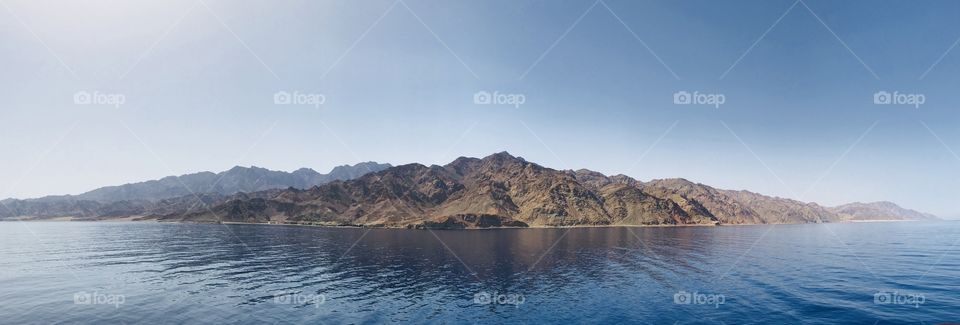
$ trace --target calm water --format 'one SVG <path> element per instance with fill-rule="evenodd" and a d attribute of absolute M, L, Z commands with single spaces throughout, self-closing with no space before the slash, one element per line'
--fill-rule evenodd
<path fill-rule="evenodd" d="M 960 236 L 959 222 L 713 227 L 652 228 L 527 229 L 470 231 L 375 230 L 253 225 L 204 225 L 133 223 L 0 223 L 0 324 L 61 323 L 410 323 L 613 323 L 630 322 L 676 324 L 793 323 L 933 323 L 960 320 L 960 248 L 953 246 Z"/>

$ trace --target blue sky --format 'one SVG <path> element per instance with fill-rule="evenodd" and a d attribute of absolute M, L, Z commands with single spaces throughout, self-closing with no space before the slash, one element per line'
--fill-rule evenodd
<path fill-rule="evenodd" d="M 955 201 L 960 193 L 960 138 L 957 88 L 960 69 L 960 49 L 952 49 L 960 36 L 957 1 L 689 1 L 391 1 L 187 1 L 126 2 L 122 1 L 5 1 L 0 9 L 1 121 L 0 197 L 30 197 L 81 192 L 98 187 L 205 170 L 218 171 L 242 164 L 289 171 L 306 166 L 320 171 L 361 161 L 443 164 L 459 156 L 482 156 L 505 150 L 552 168 L 587 168 L 610 174 L 624 173 L 642 180 L 681 177 L 723 188 L 740 189 L 832 205 L 848 202 L 888 200 L 946 217 L 960 217 Z M 721 106 L 674 104 L 674 93 L 720 94 L 726 99 Z M 276 104 L 273 95 L 279 92 L 322 95 L 322 106 Z M 874 93 L 923 94 L 923 105 L 874 104 Z M 475 104 L 475 92 L 523 95 L 523 105 Z M 73 99 L 78 92 L 97 95 L 90 104 Z M 110 94 L 123 95 L 122 106 L 109 105 Z"/>

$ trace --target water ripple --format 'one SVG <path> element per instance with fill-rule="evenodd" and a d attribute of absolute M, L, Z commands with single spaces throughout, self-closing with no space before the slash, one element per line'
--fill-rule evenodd
<path fill-rule="evenodd" d="M 9 323 L 223 323 L 375 323 L 392 322 L 485 323 L 489 322 L 548 323 L 813 323 L 936 322 L 960 319 L 960 255 L 952 245 L 959 223 L 916 223 L 772 226 L 546 229 L 471 231 L 435 231 L 340 229 L 284 226 L 126 223 L 30 223 L 33 236 L 20 227 L 0 227 L 0 302 L 0 316 Z M 675 304 L 675 298 L 684 294 L 724 296 L 723 304 Z M 913 307 L 874 301 L 887 293 L 898 299 L 921 294 L 926 301 Z M 102 299 L 123 296 L 123 304 L 74 304 L 76 294 L 90 294 Z"/>

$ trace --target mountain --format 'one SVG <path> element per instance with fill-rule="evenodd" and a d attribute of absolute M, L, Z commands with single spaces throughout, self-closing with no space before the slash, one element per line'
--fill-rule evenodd
<path fill-rule="evenodd" d="M 374 162 L 363 162 L 352 166 L 348 165 L 343 165 L 335 167 L 330 173 L 322 176 L 323 180 L 313 185 L 318 185 L 339 180 L 350 180 L 358 178 L 368 173 L 381 171 L 391 167 L 393 167 L 389 164 L 381 164 Z M 305 186 L 297 188 L 308 188 L 311 186 Z"/>
<path fill-rule="evenodd" d="M 864 220 L 934 220 L 938 219 L 936 216 L 929 214 L 903 208 L 891 202 L 860 203 L 858 202 L 834 207 L 830 209 L 834 213 L 838 214 L 841 219 L 857 221 Z"/>
<path fill-rule="evenodd" d="M 7 199 L 0 202 L 0 218 L 21 217 L 53 217 L 68 216 L 85 218 L 166 213 L 188 212 L 191 206 L 200 205 L 199 201 L 205 204 L 217 203 L 228 196 L 245 192 L 260 192 L 281 188 L 307 188 L 335 181 L 351 180 L 367 173 L 381 171 L 392 166 L 373 162 L 364 162 L 352 166 L 346 165 L 336 167 L 328 174 L 321 174 L 311 169 L 302 168 L 290 173 L 270 170 L 258 167 L 235 167 L 219 173 L 205 172 L 165 177 L 161 179 L 123 185 L 103 187 L 77 195 L 49 196 L 41 198 L 21 200 Z M 198 201 L 198 196 L 204 199 Z"/>
<path fill-rule="evenodd" d="M 335 167 L 329 174 L 321 174 L 309 168 L 302 168 L 290 173 L 257 167 L 243 167 L 237 166 L 220 173 L 205 172 L 176 176 L 170 176 L 157 180 L 101 188 L 78 195 L 75 199 L 108 202 L 139 200 L 153 201 L 187 195 L 194 193 L 212 193 L 228 195 L 241 192 L 252 192 L 285 187 L 307 188 L 337 180 L 348 180 L 370 172 L 375 172 L 391 167 L 389 164 L 380 164 L 373 162 L 365 162 L 351 166 L 347 165 Z"/>
<path fill-rule="evenodd" d="M 307 189 L 281 189 L 252 197 L 246 194 L 225 199 L 208 209 L 187 213 L 156 216 L 162 221 L 278 223 L 423 228 L 465 228 L 549 226 L 659 225 L 770 224 L 841 222 L 849 219 L 833 209 L 788 199 L 765 196 L 747 191 L 722 190 L 680 179 L 653 180 L 645 183 L 623 175 L 609 176 L 587 170 L 569 171 L 553 170 L 503 152 L 480 159 L 461 157 L 444 166 L 411 164 L 394 167 L 346 181 L 337 181 Z M 916 219 L 915 215 L 904 209 L 882 209 L 884 213 L 872 218 L 887 218 L 886 213 L 905 219 Z"/>
<path fill-rule="evenodd" d="M 99 189 L 75 196 L 48 197 L 28 200 L 4 200 L 0 218 L 21 217 L 45 218 L 66 217 L 81 220 L 95 220 L 128 217 L 165 221 L 278 223 L 344 226 L 431 228 L 472 228 L 550 226 L 781 224 L 816 223 L 870 220 L 929 220 L 937 217 L 900 207 L 888 202 L 864 204 L 856 203 L 832 208 L 789 199 L 766 196 L 752 192 L 719 189 L 682 179 L 663 179 L 644 182 L 622 175 L 609 176 L 589 170 L 554 170 L 502 152 L 481 159 L 461 157 L 444 166 L 413 164 L 399 166 L 371 163 L 337 167 L 325 175 L 306 168 L 289 173 L 254 167 L 236 167 L 217 174 L 206 172 Z M 195 191 L 196 196 L 183 188 L 183 184 Z"/>
<path fill-rule="evenodd" d="M 825 208 L 813 203 L 806 203 L 793 200 L 766 196 L 746 191 L 737 191 L 716 189 L 702 184 L 695 183 L 682 179 L 653 180 L 640 186 L 647 192 L 660 197 L 669 198 L 691 209 L 704 209 L 710 212 L 721 224 L 750 224 L 817 223 L 835 221 L 839 221 L 836 215 Z"/>

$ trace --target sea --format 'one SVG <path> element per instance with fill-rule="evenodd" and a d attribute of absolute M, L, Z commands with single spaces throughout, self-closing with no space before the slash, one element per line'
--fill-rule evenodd
<path fill-rule="evenodd" d="M 283 225 L 204 224 L 140 222 L 11 222 L 0 222 L 0 324 L 381 324 L 385 323 L 444 324 L 936 324 L 960 321 L 960 222 L 906 222 L 680 227 L 620 227 L 454 230 L 335 228 Z"/>

